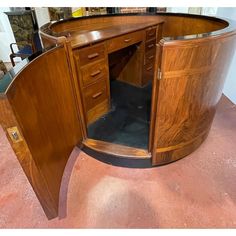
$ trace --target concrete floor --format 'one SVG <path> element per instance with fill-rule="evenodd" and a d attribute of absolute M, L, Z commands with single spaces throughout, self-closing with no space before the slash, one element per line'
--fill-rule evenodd
<path fill-rule="evenodd" d="M 66 171 L 64 178 L 62 196 L 60 207 L 60 219 L 47 220 L 47 219 L 8 142 L 1 128 L 0 132 L 0 228 L 7 228 L 236 228 L 236 107 L 227 98 L 223 97 L 214 120 L 209 136 L 199 149 L 187 157 L 174 163 L 165 166 L 149 169 L 131 169 L 111 166 L 98 161 L 76 149 L 74 151 L 75 163 L 70 177 L 70 170 Z M 65 193 L 68 187 L 67 202 Z M 67 217 L 64 216 L 67 210 Z"/>

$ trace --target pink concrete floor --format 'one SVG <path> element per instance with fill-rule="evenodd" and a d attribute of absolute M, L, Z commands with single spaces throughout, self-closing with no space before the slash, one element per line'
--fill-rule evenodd
<path fill-rule="evenodd" d="M 63 180 L 62 194 L 60 206 L 60 219 L 48 220 L 45 215 L 12 150 L 1 128 L 0 131 L 0 228 L 7 228 L 236 228 L 236 106 L 223 96 L 209 136 L 199 149 L 184 159 L 171 164 L 150 169 L 133 169 L 111 166 L 98 161 L 75 148 L 73 155 L 75 163 L 71 172 L 68 167 Z M 65 194 L 68 188 L 67 200 Z"/>

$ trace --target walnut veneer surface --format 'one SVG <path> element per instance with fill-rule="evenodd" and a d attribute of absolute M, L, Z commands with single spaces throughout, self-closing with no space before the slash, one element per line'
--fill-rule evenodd
<path fill-rule="evenodd" d="M 66 163 L 73 148 L 77 145 L 81 148 L 85 147 L 105 157 L 103 161 L 110 163 L 109 157 L 117 159 L 136 161 L 144 160 L 152 166 L 165 164 L 179 159 L 194 151 L 207 137 L 223 87 L 229 65 L 234 53 L 236 41 L 236 32 L 235 21 L 211 17 L 183 14 L 154 14 L 150 15 L 126 14 L 118 15 L 85 17 L 76 19 L 70 19 L 54 23 L 47 24 L 41 28 L 41 35 L 45 48 L 55 47 L 39 55 L 25 66 L 5 84 L 1 91 L 0 98 L 0 123 L 4 130 L 48 218 L 52 218 L 58 216 L 58 203 L 61 181 Z M 148 82 L 152 80 L 152 91 L 151 120 L 149 134 L 149 145 L 148 150 L 143 150 L 127 147 L 120 151 L 122 146 L 88 139 L 86 126 L 110 110 L 109 75 L 117 75 L 117 79 L 139 87 L 145 86 Z"/>

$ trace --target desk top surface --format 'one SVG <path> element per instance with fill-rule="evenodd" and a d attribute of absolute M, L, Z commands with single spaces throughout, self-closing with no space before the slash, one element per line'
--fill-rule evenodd
<path fill-rule="evenodd" d="M 70 35 L 69 37 L 71 41 L 72 48 L 76 48 L 85 46 L 90 44 L 95 43 L 109 39 L 125 34 L 144 29 L 158 24 L 159 23 L 163 23 L 163 21 L 158 22 L 156 21 L 148 21 L 150 22 L 138 23 L 140 24 L 134 23 L 122 25 L 115 25 L 96 30 L 90 30 L 72 31 L 69 33 Z"/>

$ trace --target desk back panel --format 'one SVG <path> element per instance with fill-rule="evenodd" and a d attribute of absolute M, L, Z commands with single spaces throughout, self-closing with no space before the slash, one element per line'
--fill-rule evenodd
<path fill-rule="evenodd" d="M 201 18 L 198 16 L 191 15 L 187 16 L 175 15 L 166 15 L 168 16 L 163 16 L 164 21 L 165 21 L 163 29 L 163 37 L 174 37 L 179 36 L 194 35 L 206 33 L 216 31 L 224 28 L 228 26 L 228 23 L 222 20 L 221 20 L 214 18 Z"/>

